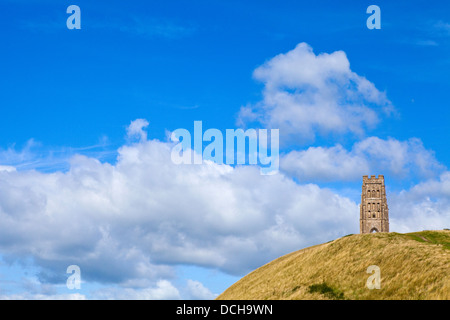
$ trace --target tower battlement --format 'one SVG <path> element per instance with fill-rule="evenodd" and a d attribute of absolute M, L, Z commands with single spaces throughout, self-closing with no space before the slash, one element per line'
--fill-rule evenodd
<path fill-rule="evenodd" d="M 364 175 L 363 179 L 360 210 L 360 233 L 385 232 L 389 232 L 389 218 L 387 201 L 385 187 L 384 176 L 379 174 L 377 178 L 374 174 L 370 176 Z"/>
<path fill-rule="evenodd" d="M 384 183 L 384 175 L 378 175 L 378 177 L 374 175 L 372 175 L 369 177 L 368 175 L 364 175 L 363 178 L 363 182 L 367 181 L 368 182 L 374 182 L 383 181 Z"/>

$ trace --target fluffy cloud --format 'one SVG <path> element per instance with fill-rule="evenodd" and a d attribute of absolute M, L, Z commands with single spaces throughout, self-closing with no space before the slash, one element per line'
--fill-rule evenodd
<path fill-rule="evenodd" d="M 137 138 L 138 140 L 143 141 L 147 140 L 147 133 L 144 129 L 149 125 L 148 121 L 144 119 L 137 119 L 133 121 L 132 121 L 128 127 L 127 128 L 127 135 L 128 139 L 132 140 Z"/>
<path fill-rule="evenodd" d="M 172 285 L 169 281 L 165 280 L 161 280 L 157 282 L 155 287 L 139 289 L 131 288 L 104 288 L 97 291 L 93 294 L 93 299 L 106 300 L 176 300 L 181 299 L 180 293 L 178 289 Z"/>
<path fill-rule="evenodd" d="M 285 139 L 299 142 L 312 141 L 317 133 L 327 134 L 332 133 L 344 134 L 349 132 L 357 134 L 361 134 L 367 128 L 372 128 L 378 123 L 380 113 L 392 111 L 392 107 L 384 93 L 377 90 L 373 83 L 351 71 L 349 62 L 344 51 L 337 51 L 330 54 L 326 53 L 315 55 L 310 46 L 305 43 L 300 43 L 292 50 L 284 54 L 279 54 L 259 67 L 254 72 L 254 77 L 264 83 L 263 100 L 255 105 L 242 107 L 239 114 L 238 123 L 243 124 L 256 121 L 269 128 L 279 128 Z"/>
<path fill-rule="evenodd" d="M 12 171 L 16 171 L 16 168 L 11 166 L 6 166 L 0 165 L 0 171 L 6 171 L 10 172 Z"/>
<path fill-rule="evenodd" d="M 290 175 L 294 176 L 301 181 L 345 181 L 361 179 L 362 175 L 381 173 L 402 179 L 409 177 L 419 178 L 436 176 L 446 168 L 435 159 L 433 151 L 425 149 L 421 141 L 414 137 L 403 142 L 392 138 L 386 139 L 381 139 L 377 137 L 370 137 L 354 144 L 351 150 L 347 150 L 338 144 L 332 147 L 311 147 L 302 151 L 291 151 L 280 159 L 280 168 Z"/>
<path fill-rule="evenodd" d="M 450 228 L 450 172 L 446 171 L 440 175 L 439 179 L 432 179 L 418 184 L 408 190 L 404 190 L 397 194 L 393 194 L 390 200 L 390 212 L 394 212 L 395 216 L 391 215 L 390 222 L 393 229 L 399 232 L 410 232 L 420 230 L 433 230 L 437 229 Z"/>
<path fill-rule="evenodd" d="M 209 162 L 201 165 L 174 165 L 170 157 L 172 144 L 153 140 L 142 140 L 137 143 L 120 147 L 116 164 L 102 163 L 96 159 L 78 155 L 71 159 L 70 170 L 63 172 L 44 173 L 36 171 L 0 171 L 0 253 L 10 261 L 30 259 L 41 269 L 39 281 L 51 283 L 64 283 L 66 279 L 65 271 L 68 265 L 75 264 L 80 266 L 84 280 L 119 284 L 132 287 L 153 287 L 159 280 L 174 277 L 172 266 L 178 264 L 190 264 L 214 268 L 233 274 L 241 274 L 285 253 L 313 244 L 323 242 L 358 230 L 358 204 L 314 184 L 299 185 L 283 175 L 261 176 L 258 167 L 246 166 L 234 168 Z"/>
<path fill-rule="evenodd" d="M 306 181 L 319 180 L 324 181 L 349 180 L 360 179 L 362 175 L 370 173 L 368 161 L 365 158 L 355 155 L 348 151 L 340 145 L 337 145 L 329 148 L 323 147 L 311 147 L 302 151 L 292 151 L 280 158 L 280 168 L 289 175 L 295 177 L 301 181 Z"/>
<path fill-rule="evenodd" d="M 201 282 L 189 279 L 188 279 L 187 283 L 187 287 L 189 294 L 190 299 L 195 300 L 211 300 L 215 299 L 217 295 L 212 293 L 209 289 L 204 286 Z"/>
<path fill-rule="evenodd" d="M 3 294 L 5 295 L 0 294 L 0 300 L 86 300 L 86 296 L 78 293 L 68 294 L 38 294 L 23 293 L 19 294 Z"/>

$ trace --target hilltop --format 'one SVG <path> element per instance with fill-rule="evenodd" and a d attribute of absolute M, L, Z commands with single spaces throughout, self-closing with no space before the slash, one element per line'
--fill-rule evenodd
<path fill-rule="evenodd" d="M 424 231 L 404 234 L 394 233 L 356 234 L 347 236 L 322 244 L 306 248 L 286 255 L 272 261 L 248 274 L 230 287 L 216 298 L 220 300 L 249 299 L 254 300 L 299 299 L 450 299 L 450 230 Z M 366 282 L 370 275 L 366 272 L 369 265 L 376 265 L 380 268 L 381 288 L 369 290 L 366 286 Z"/>

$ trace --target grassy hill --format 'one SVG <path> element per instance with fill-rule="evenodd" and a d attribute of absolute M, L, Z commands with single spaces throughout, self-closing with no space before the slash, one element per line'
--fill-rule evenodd
<path fill-rule="evenodd" d="M 257 300 L 274 299 L 443 299 L 450 300 L 450 230 L 426 231 L 403 234 L 393 233 L 358 234 L 350 235 L 322 244 L 300 250 L 281 257 L 255 270 L 238 281 L 216 298 L 220 300 L 247 299 Z M 370 275 L 366 272 L 369 265 L 376 265 L 380 268 L 381 288 L 369 290 L 366 286 L 366 282 Z"/>

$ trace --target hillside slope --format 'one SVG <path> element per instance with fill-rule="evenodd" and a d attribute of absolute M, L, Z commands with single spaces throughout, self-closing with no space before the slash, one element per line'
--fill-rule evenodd
<path fill-rule="evenodd" d="M 303 249 L 283 256 L 255 270 L 235 283 L 219 296 L 218 300 L 249 299 L 255 300 L 274 299 L 446 299 L 450 299 L 450 230 L 424 231 L 405 234 L 393 233 L 359 234 L 346 236 L 327 243 Z M 381 289 L 367 289 L 366 283 L 371 274 L 367 273 L 367 268 L 373 264 L 380 268 Z"/>

